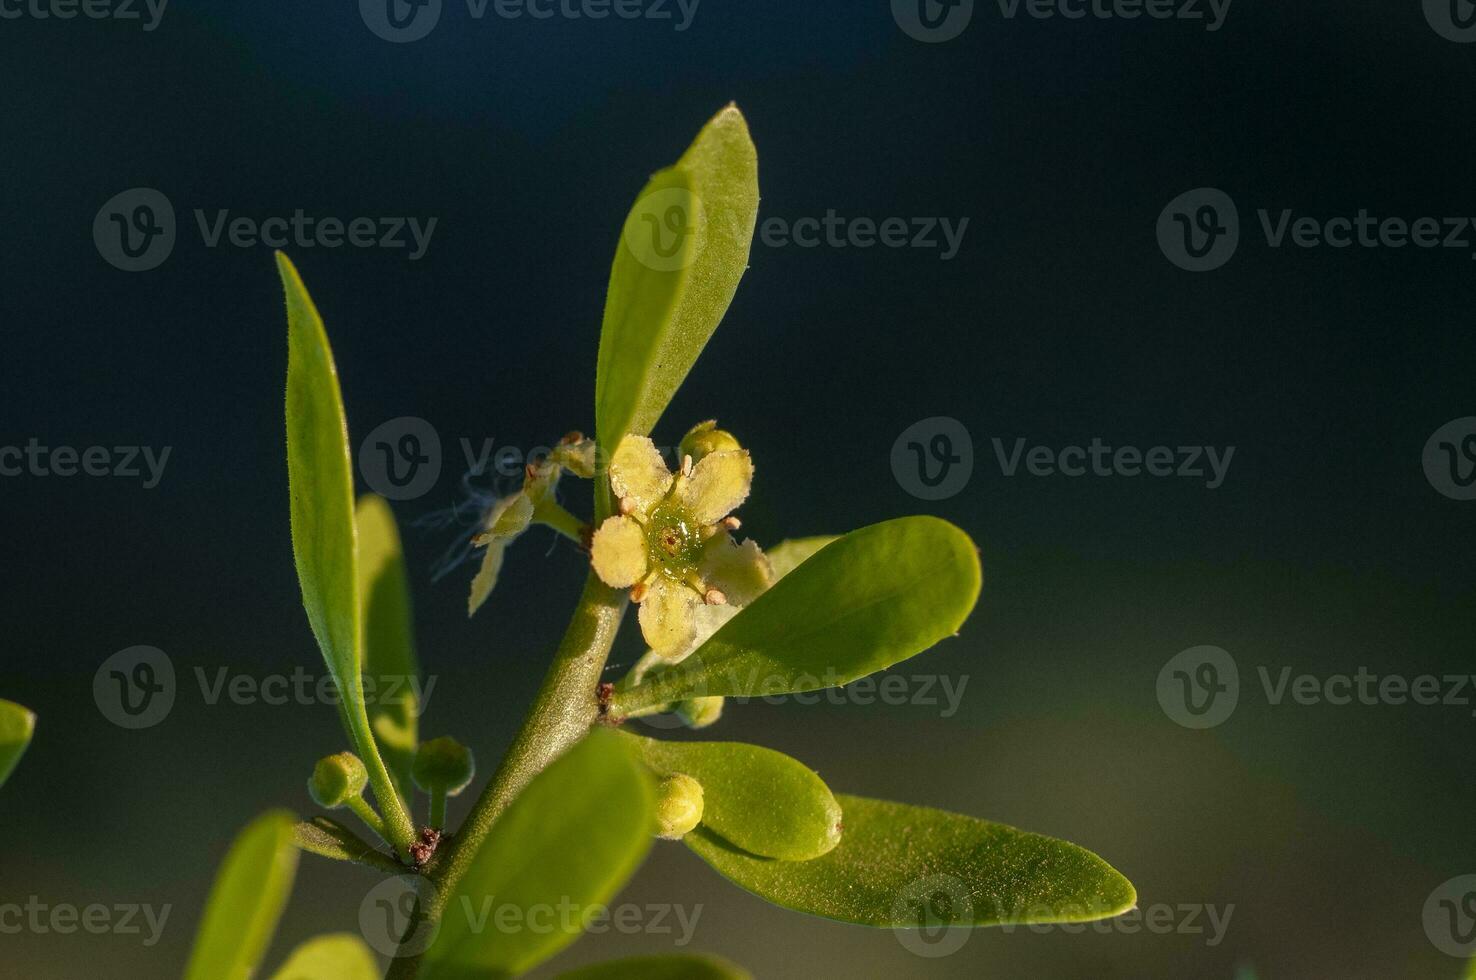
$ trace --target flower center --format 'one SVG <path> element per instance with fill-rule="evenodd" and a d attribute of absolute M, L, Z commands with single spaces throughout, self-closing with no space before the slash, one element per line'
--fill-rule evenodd
<path fill-rule="evenodd" d="M 671 575 L 680 577 L 696 564 L 700 550 L 701 538 L 697 526 L 685 509 L 673 503 L 668 502 L 659 506 L 651 513 L 648 523 L 648 547 L 651 563 Z"/>

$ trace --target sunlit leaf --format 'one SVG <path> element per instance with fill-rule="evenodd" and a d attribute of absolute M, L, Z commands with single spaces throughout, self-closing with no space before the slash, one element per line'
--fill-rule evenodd
<path fill-rule="evenodd" d="M 380 980 L 380 971 L 373 953 L 358 936 L 350 934 L 331 934 L 314 938 L 297 947 L 282 967 L 273 975 L 272 980 Z"/>
<path fill-rule="evenodd" d="M 638 745 L 642 760 L 661 776 L 680 772 L 697 780 L 703 787 L 703 826 L 753 854 L 792 860 L 807 860 L 828 852 L 841 838 L 841 809 L 817 773 L 786 755 L 760 746 L 735 742 L 660 741 L 622 732 L 622 736 Z"/>
<path fill-rule="evenodd" d="M 733 964 L 714 956 L 702 954 L 651 956 L 634 957 L 593 965 L 558 975 L 557 980 L 751 980 L 751 974 Z"/>
<path fill-rule="evenodd" d="M 955 634 L 975 604 L 982 583 L 978 554 L 971 540 L 960 529 L 933 517 L 910 517 L 888 521 L 855 531 L 819 549 L 724 625 L 683 662 L 633 686 L 617 688 L 611 710 L 621 715 L 696 696 L 760 697 L 839 686 L 904 660 Z"/>
<path fill-rule="evenodd" d="M 579 937 L 586 916 L 597 914 L 633 874 L 650 847 L 655 820 L 653 782 L 628 743 L 609 731 L 595 730 L 534 778 L 497 821 L 446 905 L 439 934 L 425 954 L 424 980 L 456 980 L 517 975 L 551 956 Z"/>
<path fill-rule="evenodd" d="M 292 888 L 299 852 L 294 843 L 295 816 L 285 811 L 270 811 L 249 824 L 236 839 L 219 870 L 208 899 L 184 980 L 249 980 L 268 947 Z"/>
<path fill-rule="evenodd" d="M 0 787 L 4 784 L 16 767 L 29 744 L 33 735 L 36 718 L 35 714 L 22 706 L 8 701 L 0 700 Z"/>
<path fill-rule="evenodd" d="M 776 578 L 782 578 L 803 562 L 827 545 L 838 539 L 838 535 L 823 535 L 802 538 L 788 539 L 766 550 L 767 555 Z"/>
<path fill-rule="evenodd" d="M 292 542 L 304 606 L 313 631 L 341 697 L 340 713 L 349 735 L 367 767 L 390 834 L 403 851 L 414 834 L 379 754 L 365 708 L 362 685 L 362 626 L 357 567 L 358 550 L 353 483 L 347 428 L 337 373 L 323 323 L 292 262 L 278 252 L 278 266 L 285 290 L 288 322 L 288 367 L 286 401 L 287 448 Z"/>
<path fill-rule="evenodd" d="M 730 304 L 748 261 L 758 204 L 757 157 L 743 117 L 735 106 L 728 106 L 707 123 L 677 164 L 654 175 L 641 193 L 626 220 L 611 270 L 600 343 L 596 384 L 596 418 L 599 442 L 608 453 L 626 433 L 648 434 L 697 359 Z"/>
<path fill-rule="evenodd" d="M 418 696 L 419 670 L 414 650 L 412 616 L 408 584 L 398 528 L 389 505 L 383 498 L 370 494 L 360 497 L 356 511 L 359 554 L 357 571 L 363 623 L 364 659 L 363 674 L 374 689 L 367 712 L 387 765 L 402 795 L 414 796 L 410 772 L 418 739 Z"/>
<path fill-rule="evenodd" d="M 840 795 L 845 827 L 840 845 L 822 857 L 801 862 L 771 860 L 747 854 L 702 828 L 684 838 L 690 848 L 731 881 L 776 905 L 827 918 L 876 927 L 917 927 L 922 923 L 958 926 L 1089 921 L 1120 914 L 1134 907 L 1137 894 L 1130 883 L 1098 856 L 1074 844 L 963 815 L 928 808 Z"/>

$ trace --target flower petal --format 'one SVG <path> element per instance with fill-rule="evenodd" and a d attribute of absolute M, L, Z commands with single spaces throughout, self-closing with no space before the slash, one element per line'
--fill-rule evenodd
<path fill-rule="evenodd" d="M 754 469 L 748 450 L 713 452 L 697 463 L 690 478 L 684 481 L 678 493 L 679 500 L 690 512 L 694 520 L 703 525 L 714 524 L 737 508 L 748 497 L 753 477 Z"/>
<path fill-rule="evenodd" d="M 486 600 L 497 583 L 505 552 L 506 542 L 502 540 L 493 540 L 487 547 L 480 567 L 472 583 L 468 601 L 468 617 L 472 616 Z"/>
<path fill-rule="evenodd" d="M 609 466 L 611 487 L 617 498 L 630 498 L 641 513 L 648 513 L 666 494 L 672 485 L 672 476 L 651 440 L 643 436 L 625 436 L 614 453 Z"/>
<path fill-rule="evenodd" d="M 487 538 L 494 540 L 510 541 L 527 530 L 531 523 L 534 513 L 534 501 L 526 492 L 519 492 L 511 496 L 500 500 L 493 506 L 484 523 Z"/>
<path fill-rule="evenodd" d="M 704 546 L 699 566 L 699 573 L 706 584 L 723 592 L 729 603 L 739 606 L 747 605 L 774 583 L 775 575 L 768 559 L 752 539 L 738 543 L 725 531 L 710 539 Z"/>
<path fill-rule="evenodd" d="M 638 617 L 643 635 L 647 642 L 658 655 L 666 656 L 679 650 L 690 642 L 695 632 L 695 611 L 701 600 L 689 586 L 658 575 L 640 605 Z"/>
<path fill-rule="evenodd" d="M 617 516 L 606 519 L 593 536 L 591 547 L 591 561 L 595 572 L 605 584 L 613 588 L 627 588 L 634 585 L 647 573 L 647 543 L 644 530 L 631 517 Z"/>

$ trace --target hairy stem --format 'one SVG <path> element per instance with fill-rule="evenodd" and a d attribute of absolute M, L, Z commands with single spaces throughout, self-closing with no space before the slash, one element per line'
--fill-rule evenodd
<path fill-rule="evenodd" d="M 541 770 L 586 734 L 599 715 L 596 690 L 627 603 L 626 593 L 608 588 L 591 572 L 570 622 L 524 725 L 469 815 L 438 857 L 429 877 L 435 886 L 433 901 L 417 907 L 410 921 L 439 917 L 498 816 Z M 385 980 L 410 980 L 418 974 L 419 956 L 395 958 Z"/>

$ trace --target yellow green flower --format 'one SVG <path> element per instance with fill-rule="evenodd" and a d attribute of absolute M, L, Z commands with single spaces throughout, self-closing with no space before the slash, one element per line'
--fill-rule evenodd
<path fill-rule="evenodd" d="M 705 606 L 746 605 L 770 584 L 773 574 L 766 557 L 753 541 L 738 542 L 732 535 L 740 523 L 729 515 L 748 498 L 754 469 L 748 452 L 740 448 L 715 448 L 727 440 L 713 440 L 715 451 L 685 452 L 679 472 L 671 474 L 649 437 L 626 436 L 609 460 L 609 479 L 620 513 L 605 520 L 594 534 L 591 547 L 592 566 L 600 579 L 613 588 L 630 588 L 632 600 L 640 604 L 639 621 L 645 639 L 659 656 L 670 658 L 688 648 L 698 629 L 698 610 Z M 695 433 L 715 431 L 715 423 L 702 423 L 682 442 L 685 448 Z"/>

